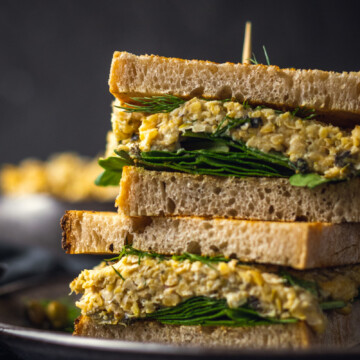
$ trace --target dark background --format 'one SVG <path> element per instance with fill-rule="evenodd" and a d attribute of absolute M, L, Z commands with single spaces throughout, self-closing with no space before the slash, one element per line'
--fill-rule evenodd
<path fill-rule="evenodd" d="M 138 54 L 150 53 L 166 56 L 236 62 L 241 61 L 245 20 L 251 20 L 253 25 L 253 49 L 258 59 L 264 61 L 262 45 L 266 46 L 272 63 L 283 67 L 316 68 L 338 71 L 360 71 L 360 1 L 285 1 L 177 0 L 96 1 L 0 0 L 0 162 L 18 162 L 25 157 L 33 156 L 45 159 L 50 153 L 71 150 L 93 156 L 105 147 L 105 135 L 110 126 L 110 109 L 111 97 L 108 92 L 107 80 L 113 50 L 124 50 Z"/>

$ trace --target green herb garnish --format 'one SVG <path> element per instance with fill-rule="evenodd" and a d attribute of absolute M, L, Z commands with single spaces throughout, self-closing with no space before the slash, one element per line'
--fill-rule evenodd
<path fill-rule="evenodd" d="M 296 116 L 301 118 L 304 120 L 309 120 L 313 119 L 318 116 L 317 115 L 315 112 L 315 109 L 313 109 L 301 108 L 297 107 L 290 113 L 294 116 Z"/>
<path fill-rule="evenodd" d="M 330 301 L 321 303 L 320 304 L 321 309 L 325 311 L 328 310 L 338 309 L 342 308 L 346 306 L 346 303 L 342 301 Z"/>
<path fill-rule="evenodd" d="M 172 259 L 178 261 L 183 261 L 188 260 L 192 262 L 199 261 L 205 264 L 214 269 L 216 269 L 211 265 L 214 263 L 225 262 L 229 262 L 231 259 L 223 257 L 224 256 L 212 256 L 214 257 L 209 256 L 205 256 L 193 254 L 185 252 L 186 253 L 184 253 L 180 255 L 174 255 L 173 254 Z"/>
<path fill-rule="evenodd" d="M 134 248 L 130 245 L 124 245 L 119 255 L 113 258 L 105 260 L 107 262 L 116 261 L 120 261 L 123 257 L 133 255 L 138 257 L 138 263 L 140 264 L 141 260 L 145 257 L 153 258 L 157 258 L 160 260 L 165 260 L 167 256 L 153 252 L 149 252 L 140 250 Z"/>
<path fill-rule="evenodd" d="M 292 275 L 288 272 L 284 270 L 282 270 L 277 274 L 282 277 L 292 286 L 299 286 L 305 289 L 311 293 L 315 296 L 318 296 L 319 292 L 318 291 L 318 287 L 317 283 L 313 281 L 309 281 L 298 278 Z"/>
<path fill-rule="evenodd" d="M 211 263 L 228 262 L 232 259 L 221 256 L 205 256 L 194 254 L 188 253 L 186 252 L 180 255 L 165 255 L 153 252 L 144 251 L 133 248 L 131 245 L 124 245 L 119 255 L 110 259 L 106 259 L 105 262 L 107 263 L 115 261 L 119 261 L 126 256 L 133 255 L 138 257 L 138 264 L 140 264 L 142 259 L 145 257 L 156 259 L 160 261 L 172 259 L 178 261 L 183 261 L 188 260 L 192 262 L 199 261 L 211 267 Z"/>
<path fill-rule="evenodd" d="M 260 315 L 257 311 L 246 305 L 233 309 L 229 308 L 225 299 L 214 299 L 200 296 L 191 298 L 173 307 L 168 307 L 160 309 L 146 316 L 146 319 L 154 319 L 164 324 L 179 325 L 191 325 L 214 326 L 249 326 L 264 325 L 278 323 L 294 323 L 299 320 L 293 318 L 283 319 L 267 318 Z"/>
<path fill-rule="evenodd" d="M 117 269 L 115 269 L 115 267 L 111 265 L 111 266 L 116 274 L 124 281 L 125 281 L 125 279 Z"/>
<path fill-rule="evenodd" d="M 263 44 L 263 49 L 267 65 L 270 66 L 270 60 L 268 54 L 264 45 Z"/>
<path fill-rule="evenodd" d="M 172 111 L 180 106 L 187 101 L 187 100 L 171 95 L 164 95 L 162 96 L 140 97 L 134 97 L 130 98 L 132 102 L 134 102 L 137 104 L 131 103 L 125 103 L 124 106 L 114 106 L 130 113 L 135 112 L 141 112 L 150 114 L 161 113 L 167 113 Z"/>
<path fill-rule="evenodd" d="M 266 63 L 269 67 L 271 64 L 270 65 L 270 60 L 268 54 L 264 45 L 263 44 L 263 49 L 266 62 Z M 254 65 L 258 65 L 260 64 L 257 60 L 255 55 L 253 52 L 253 57 L 249 59 L 248 60 Z"/>
<path fill-rule="evenodd" d="M 238 128 L 247 123 L 250 123 L 251 119 L 247 117 L 241 118 L 233 118 L 226 116 L 219 124 L 216 130 L 213 134 L 214 137 L 219 137 L 226 133 L 227 132 L 235 128 Z M 224 124 L 227 119 L 227 123 L 224 127 Z"/>

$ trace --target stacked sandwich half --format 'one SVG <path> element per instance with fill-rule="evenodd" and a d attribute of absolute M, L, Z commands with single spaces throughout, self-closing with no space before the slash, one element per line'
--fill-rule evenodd
<path fill-rule="evenodd" d="M 178 344 L 235 347 L 306 347 L 310 345 L 352 345 L 360 342 L 360 305 L 357 301 L 360 276 L 360 127 L 360 73 L 331 73 L 315 70 L 280 69 L 274 66 L 203 62 L 115 52 L 110 73 L 110 91 L 115 96 L 112 118 L 113 131 L 108 136 L 108 157 L 98 161 L 105 171 L 96 179 L 99 185 L 121 185 L 117 201 L 118 213 L 101 213 L 69 210 L 62 219 L 64 249 L 71 254 L 104 254 L 105 261 L 93 270 L 84 270 L 70 285 L 72 291 L 83 294 L 77 303 L 83 314 L 76 322 L 75 335 Z"/>

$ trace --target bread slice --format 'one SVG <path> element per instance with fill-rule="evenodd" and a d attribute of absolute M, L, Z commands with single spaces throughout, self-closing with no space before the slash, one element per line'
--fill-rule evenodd
<path fill-rule="evenodd" d="M 338 225 L 315 223 L 305 223 L 267 222 L 221 219 L 207 219 L 195 217 L 150 217 L 131 218 L 115 213 L 80 211 L 67 211 L 62 220 L 63 236 L 63 247 L 69 254 L 115 254 L 119 253 L 125 244 L 130 244 L 137 249 L 165 254 L 179 254 L 186 252 L 208 255 L 222 254 L 231 257 L 235 256 L 244 261 L 275 264 L 292 267 L 298 269 L 308 269 L 318 267 L 337 266 L 360 262 L 360 224 L 342 224 Z"/>
<path fill-rule="evenodd" d="M 150 55 L 138 56 L 125 52 L 114 52 L 109 79 L 110 92 L 118 98 L 124 100 L 131 96 L 142 96 L 172 94 L 177 96 L 188 97 L 197 96 L 207 98 L 235 98 L 240 101 L 248 100 L 251 105 L 264 104 L 277 108 L 288 108 L 305 107 L 313 109 L 325 118 L 340 126 L 352 126 L 360 123 L 360 72 L 340 73 L 312 70 L 281 69 L 276 66 L 255 65 L 227 63 L 221 64 L 207 61 L 187 60 Z"/>
<path fill-rule="evenodd" d="M 252 327 L 212 327 L 190 326 L 164 325 L 154 321 L 136 322 L 128 326 L 118 325 L 100 325 L 88 317 L 82 316 L 75 321 L 75 330 L 74 335 L 142 342 L 151 342 L 177 345 L 200 346 L 212 348 L 307 348 L 314 347 L 329 348 L 337 346 L 348 347 L 360 344 L 360 329 L 358 325 L 360 320 L 360 308 L 359 303 L 354 304 L 351 315 L 342 315 L 332 311 L 329 315 L 327 327 L 324 334 L 316 334 L 303 322 L 292 324 L 279 324 L 266 326 L 264 325 Z"/>
<path fill-rule="evenodd" d="M 276 221 L 299 221 L 339 223 L 348 222 L 360 222 L 360 178 L 355 178 L 349 181 L 333 184 L 324 184 L 312 189 L 290 186 L 288 179 L 268 178 L 228 178 L 170 172 L 149 171 L 138 167 L 124 167 L 120 184 L 120 192 L 116 202 L 119 210 L 129 216 L 191 216 L 224 217 L 255 220 Z"/>

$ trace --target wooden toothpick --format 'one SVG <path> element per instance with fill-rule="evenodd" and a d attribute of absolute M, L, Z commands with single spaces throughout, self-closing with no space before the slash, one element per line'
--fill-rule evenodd
<path fill-rule="evenodd" d="M 251 64 L 250 60 L 252 51 L 251 40 L 251 27 L 252 25 L 250 21 L 247 21 L 245 27 L 245 31 L 243 48 L 242 59 L 242 63 L 245 64 Z"/>

